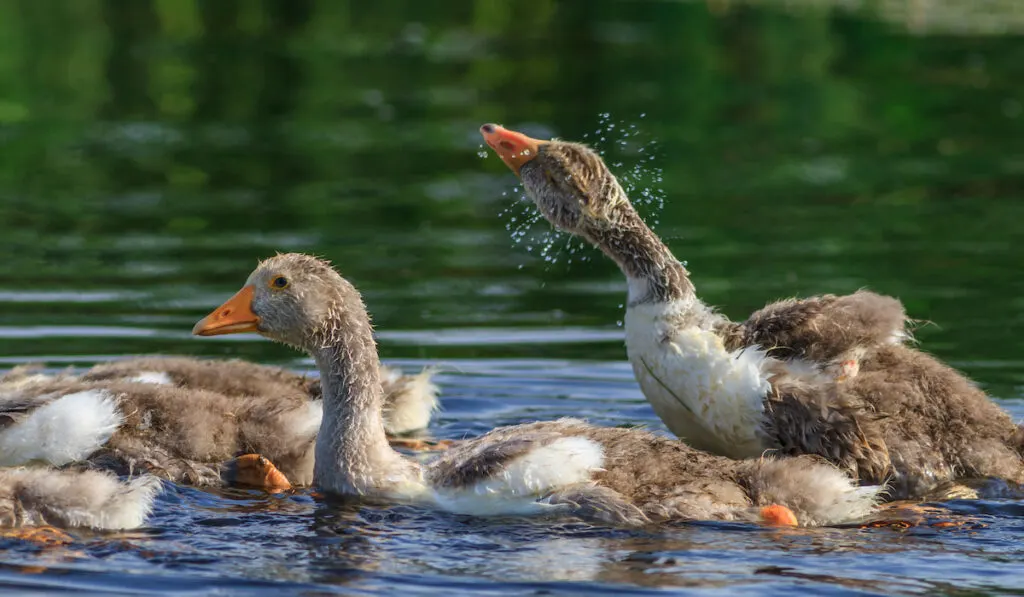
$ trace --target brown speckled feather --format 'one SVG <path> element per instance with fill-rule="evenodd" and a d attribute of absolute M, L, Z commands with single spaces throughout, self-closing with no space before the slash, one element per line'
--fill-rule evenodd
<path fill-rule="evenodd" d="M 754 313 L 744 322 L 723 333 L 728 349 L 733 350 L 748 346 L 759 346 L 767 351 L 769 355 L 780 359 L 799 358 L 818 363 L 825 363 L 857 347 L 872 349 L 897 342 L 908 336 L 905 329 L 907 318 L 902 305 L 897 299 L 862 290 L 850 295 L 838 296 L 829 294 L 803 299 L 788 299 L 772 303 Z"/>
<path fill-rule="evenodd" d="M 894 472 L 885 435 L 886 418 L 860 396 L 848 391 L 849 388 L 826 379 L 808 383 L 808 376 L 796 377 L 778 375 L 772 378 L 771 390 L 765 402 L 766 415 L 763 429 L 773 442 L 777 453 L 789 456 L 812 454 L 824 457 L 866 484 L 884 484 Z"/>
<path fill-rule="evenodd" d="M 220 360 L 173 356 L 137 357 L 97 365 L 82 374 L 81 379 L 89 381 L 131 380 L 144 373 L 165 374 L 173 384 L 181 388 L 198 389 L 235 397 L 303 393 L 313 400 L 320 400 L 322 393 L 319 378 L 298 373 L 279 367 L 252 363 L 236 359 Z M 429 422 L 430 414 L 437 406 L 437 388 L 428 380 L 432 372 L 428 370 L 416 375 L 404 375 L 382 365 L 380 376 L 385 398 L 385 423 L 389 433 L 400 434 L 424 428 Z"/>
<path fill-rule="evenodd" d="M 207 360 L 185 357 L 139 357 L 100 364 L 83 373 L 81 378 L 85 381 L 101 381 L 129 379 L 145 372 L 165 373 L 176 386 L 187 388 L 196 388 L 231 396 L 249 396 L 273 393 L 286 390 L 307 392 L 310 385 L 317 384 L 316 380 L 278 367 L 256 364 L 236 359 L 222 360 Z"/>
<path fill-rule="evenodd" d="M 1018 429 L 1012 418 L 982 391 L 960 373 L 926 353 L 901 345 L 882 347 L 864 360 L 859 374 L 843 384 L 846 391 L 862 399 L 884 417 L 885 438 L 897 472 L 893 482 L 895 495 L 920 495 L 930 490 L 932 485 L 960 478 L 972 479 L 992 477 L 1024 483 L 1024 466 L 1018 446 L 1014 442 Z"/>

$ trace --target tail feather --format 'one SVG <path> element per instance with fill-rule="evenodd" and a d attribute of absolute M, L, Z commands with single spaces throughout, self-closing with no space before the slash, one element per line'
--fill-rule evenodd
<path fill-rule="evenodd" d="M 432 380 L 434 369 L 425 369 L 417 375 L 403 375 L 400 371 L 381 365 L 381 378 L 385 396 L 384 415 L 386 431 L 390 434 L 398 435 L 426 428 L 429 424 L 434 412 L 439 408 L 438 394 L 439 390 Z"/>
<path fill-rule="evenodd" d="M 93 470 L 57 470 L 46 468 L 17 468 L 0 471 L 0 485 L 13 489 L 10 494 L 18 501 L 16 508 L 22 525 L 47 524 L 68 528 L 80 527 L 101 530 L 117 530 L 142 527 L 152 510 L 155 497 L 162 487 L 159 479 L 150 475 L 144 475 L 123 483 L 112 474 Z"/>
<path fill-rule="evenodd" d="M 57 466 L 85 459 L 107 442 L 124 420 L 118 409 L 117 400 L 111 393 L 101 390 L 89 390 L 68 394 L 54 399 L 31 411 L 17 422 L 0 431 L 0 466 L 15 466 L 36 462 L 42 462 Z"/>

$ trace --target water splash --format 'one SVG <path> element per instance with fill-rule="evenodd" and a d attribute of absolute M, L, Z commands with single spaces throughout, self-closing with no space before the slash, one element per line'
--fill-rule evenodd
<path fill-rule="evenodd" d="M 550 264 L 556 263 L 558 254 L 563 251 L 572 255 L 585 246 L 582 242 L 551 227 L 537 210 L 519 184 L 510 191 L 503 192 L 501 196 L 511 199 L 499 215 L 505 222 L 505 227 L 509 232 L 514 245 L 522 245 L 528 252 L 540 255 L 542 259 Z M 565 239 L 567 248 L 562 251 L 553 251 L 559 239 Z M 567 246 L 575 242 L 578 246 Z M 567 262 L 571 263 L 571 256 Z"/>
<path fill-rule="evenodd" d="M 653 229 L 657 227 L 664 207 L 663 170 L 657 163 L 659 144 L 635 122 L 624 120 L 615 120 L 609 112 L 599 113 L 597 130 L 582 134 L 582 141 L 589 144 L 609 165 L 640 214 Z M 554 229 L 537 210 L 519 184 L 512 189 L 501 194 L 509 200 L 499 215 L 504 221 L 514 245 L 524 246 L 528 253 L 539 255 L 546 263 L 545 270 L 560 262 L 569 267 L 574 261 L 585 262 L 592 260 L 593 251 L 585 241 Z M 639 119 L 645 118 L 646 114 L 641 112 Z"/>

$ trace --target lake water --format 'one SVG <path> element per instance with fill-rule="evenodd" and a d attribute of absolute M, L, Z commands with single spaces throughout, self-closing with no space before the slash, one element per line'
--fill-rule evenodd
<path fill-rule="evenodd" d="M 622 346 L 623 279 L 602 256 L 561 239 L 548 251 L 541 224 L 518 236 L 530 212 L 501 162 L 483 153 L 476 127 L 485 122 L 595 143 L 630 183 L 656 229 L 689 266 L 702 297 L 736 319 L 774 298 L 869 288 L 901 298 L 913 317 L 934 323 L 917 331 L 923 347 L 964 370 L 1020 418 L 1024 415 L 1024 84 L 1024 13 L 1014 0 L 859 0 L 790 2 L 553 0 L 433 2 L 83 0 L 58 4 L 18 1 L 0 4 L 0 368 L 40 361 L 52 368 L 83 367 L 117 356 L 151 353 L 238 357 L 309 370 L 312 363 L 288 349 L 253 337 L 193 339 L 190 326 L 240 287 L 257 260 L 279 251 L 309 251 L 328 257 L 362 290 L 375 319 L 384 360 L 410 370 L 439 363 L 444 409 L 429 431 L 442 439 L 479 434 L 496 425 L 574 415 L 602 424 L 659 424 L 633 380 Z M 1024 503 L 998 500 L 947 504 L 972 523 L 959 528 L 771 530 L 735 524 L 698 524 L 628 531 L 555 520 L 485 520 L 436 514 L 416 508 L 325 500 L 306 492 L 277 496 L 241 491 L 214 493 L 167 485 L 148 529 L 112 537 L 79 532 L 69 548 L 45 549 L 0 539 L 0 586 L 9 591 L 175 594 L 577 594 L 791 592 L 973 595 L 1024 592 Z"/>

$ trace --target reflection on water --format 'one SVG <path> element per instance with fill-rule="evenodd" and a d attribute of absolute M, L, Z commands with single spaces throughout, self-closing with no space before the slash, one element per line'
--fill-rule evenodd
<path fill-rule="evenodd" d="M 770 6 L 795 12 L 817 11 L 846 13 L 872 19 L 877 19 L 915 34 L 948 35 L 1001 35 L 1024 32 L 1024 16 L 1015 0 L 985 0 L 977 2 L 930 0 L 692 0 L 706 3 L 711 12 L 717 14 L 727 14 L 736 7 L 747 5 L 760 6 Z"/>
<path fill-rule="evenodd" d="M 608 260 L 537 225 L 505 167 L 481 150 L 476 127 L 492 120 L 538 135 L 585 140 L 600 148 L 677 255 L 688 262 L 702 297 L 734 318 L 782 296 L 871 289 L 901 297 L 913 317 L 932 322 L 917 333 L 924 347 L 970 373 L 1017 416 L 1024 416 L 1024 284 L 1019 222 L 1024 218 L 1024 93 L 1020 73 L 1022 14 L 1014 0 L 654 1 L 412 2 L 85 0 L 53 4 L 0 2 L 0 367 L 41 360 L 53 370 L 139 353 L 233 356 L 310 370 L 308 358 L 252 336 L 197 340 L 188 334 L 194 322 L 236 290 L 259 257 L 296 249 L 327 256 L 366 294 L 386 360 L 407 368 L 439 365 L 444 410 L 430 432 L 446 439 L 477 435 L 496 425 L 576 415 L 601 424 L 662 426 L 644 401 L 624 359 L 620 326 L 625 284 Z M 149 530 L 111 538 L 85 534 L 70 548 L 42 551 L 0 538 L 0 586 L 13 590 L 177 593 L 314 591 L 329 592 L 624 594 L 669 589 L 906 593 L 1023 591 L 1020 503 L 1000 500 L 949 505 L 983 524 L 963 529 L 768 531 L 740 525 L 697 525 L 625 531 L 550 520 L 482 520 L 444 516 L 407 507 L 330 502 L 310 494 L 211 493 L 167 486 Z"/>

